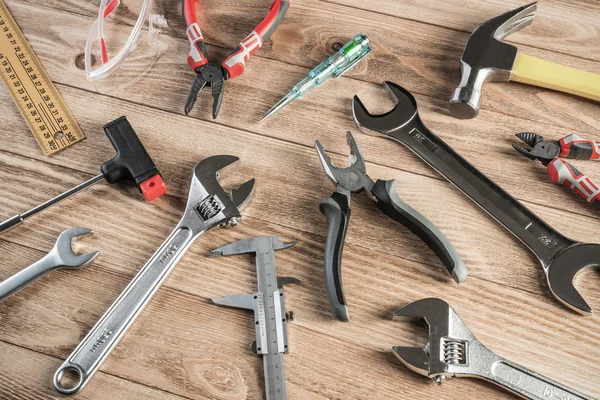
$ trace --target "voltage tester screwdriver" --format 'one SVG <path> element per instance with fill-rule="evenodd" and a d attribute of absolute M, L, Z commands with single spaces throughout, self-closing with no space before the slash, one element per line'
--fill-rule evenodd
<path fill-rule="evenodd" d="M 111 184 L 119 182 L 138 187 L 148 202 L 165 194 L 167 190 L 160 173 L 127 119 L 123 116 L 105 125 L 104 130 L 117 153 L 114 158 L 102 164 L 100 174 L 77 186 L 21 214 L 16 215 L 0 223 L 0 233 L 20 224 L 26 219 L 80 191 L 104 179 Z"/>
<path fill-rule="evenodd" d="M 300 82 L 263 117 L 261 121 L 276 113 L 294 100 L 300 98 L 316 86 L 320 85 L 332 76 L 337 78 L 354 66 L 371 51 L 370 41 L 365 34 L 358 34 L 354 38 L 326 60 L 310 71 L 307 77 Z"/>

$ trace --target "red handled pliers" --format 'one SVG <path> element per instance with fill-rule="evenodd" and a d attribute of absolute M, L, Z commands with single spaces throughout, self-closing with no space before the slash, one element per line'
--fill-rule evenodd
<path fill-rule="evenodd" d="M 572 165 L 561 158 L 566 158 L 584 160 L 600 160 L 600 143 L 582 138 L 573 134 L 558 140 L 544 140 L 543 136 L 528 132 L 515 134 L 520 140 L 532 147 L 528 149 L 513 143 L 514 148 L 524 156 L 533 160 L 539 160 L 546 168 L 553 183 L 561 184 L 571 189 L 590 203 L 600 209 L 600 188 L 589 178 Z"/>
<path fill-rule="evenodd" d="M 214 120 L 217 116 L 221 105 L 225 80 L 241 75 L 245 69 L 245 61 L 258 50 L 277 28 L 283 19 L 292 0 L 274 0 L 270 7 L 270 11 L 264 20 L 257 26 L 255 30 L 236 46 L 232 52 L 221 65 L 209 61 L 208 53 L 195 13 L 195 3 L 200 0 L 183 0 L 183 13 L 186 24 L 186 32 L 190 46 L 190 52 L 187 58 L 188 64 L 197 74 L 188 95 L 184 110 L 186 115 L 191 111 L 199 93 L 205 86 L 211 87 L 213 99 L 212 114 Z"/>

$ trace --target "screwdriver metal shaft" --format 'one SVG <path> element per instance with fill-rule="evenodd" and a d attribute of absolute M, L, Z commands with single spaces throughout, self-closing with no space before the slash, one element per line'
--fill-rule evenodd
<path fill-rule="evenodd" d="M 22 223 L 26 219 L 49 207 L 58 203 L 76 193 L 104 179 L 104 175 L 100 174 L 76 186 L 53 198 L 21 214 L 18 214 L 0 223 L 0 233 L 5 231 Z"/>

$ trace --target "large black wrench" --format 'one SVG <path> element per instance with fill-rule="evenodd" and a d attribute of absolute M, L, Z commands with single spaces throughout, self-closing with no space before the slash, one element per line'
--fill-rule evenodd
<path fill-rule="evenodd" d="M 396 140 L 406 146 L 470 198 L 520 240 L 534 253 L 541 263 L 547 279 L 548 285 L 553 295 L 564 304 L 578 312 L 591 313 L 591 308 L 573 285 L 573 278 L 582 269 L 593 266 L 600 266 L 600 245 L 577 242 L 560 234 L 473 166 L 427 128 L 419 117 L 416 101 L 409 91 L 391 82 L 385 82 L 384 86 L 397 101 L 396 107 L 387 113 L 376 116 L 370 114 L 356 95 L 353 101 L 353 111 L 355 124 L 365 133 L 375 132 Z"/>

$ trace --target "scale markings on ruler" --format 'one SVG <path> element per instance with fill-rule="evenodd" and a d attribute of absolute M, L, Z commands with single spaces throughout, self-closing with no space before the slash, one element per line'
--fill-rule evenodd
<path fill-rule="evenodd" d="M 15 22 L 2 0 L 0 0 L 0 76 L 3 81 L 45 155 L 50 155 L 86 138 L 38 59 Z"/>

